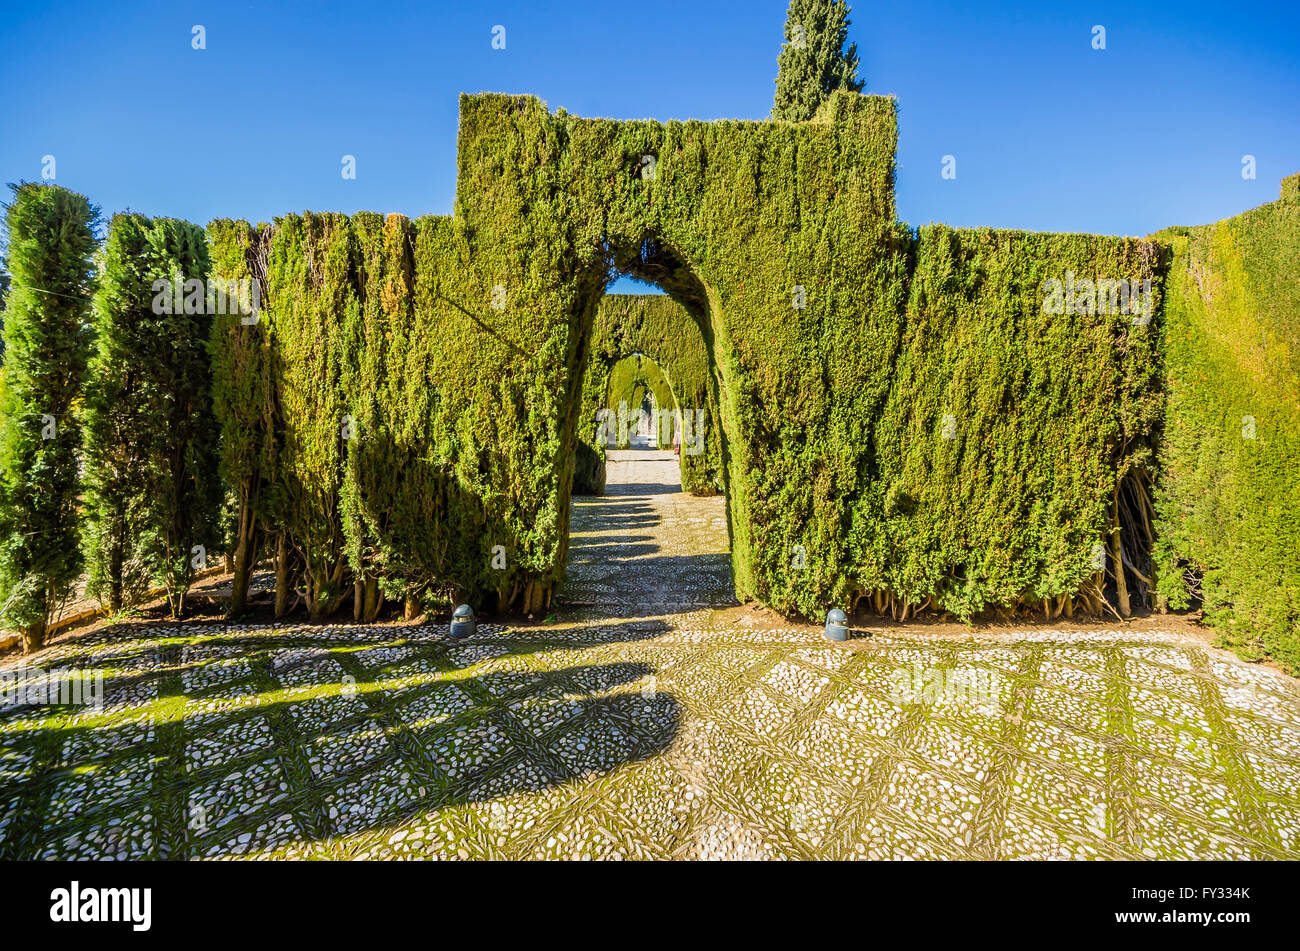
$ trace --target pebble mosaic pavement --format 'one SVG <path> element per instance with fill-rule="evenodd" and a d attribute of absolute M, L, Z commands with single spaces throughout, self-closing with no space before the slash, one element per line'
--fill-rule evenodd
<path fill-rule="evenodd" d="M 30 706 L 0 709 L 0 858 L 895 858 L 899 859 L 1300 858 L 1300 693 L 1294 680 L 1170 632 L 1043 631 L 952 639 L 895 629 L 832 645 L 812 628 L 766 626 L 729 603 L 723 502 L 677 493 L 671 454 L 628 451 L 611 459 L 608 496 L 575 500 L 568 607 L 552 624 L 523 627 L 482 626 L 471 640 L 450 641 L 441 626 L 119 626 L 55 646 L 28 663 L 104 671 L 107 687 L 104 709 Z"/>

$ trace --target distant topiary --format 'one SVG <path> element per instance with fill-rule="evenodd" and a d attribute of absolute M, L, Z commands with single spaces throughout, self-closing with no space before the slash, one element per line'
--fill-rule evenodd
<path fill-rule="evenodd" d="M 772 119 L 788 121 L 805 121 L 812 119 L 831 93 L 837 90 L 860 92 L 865 84 L 857 76 L 859 61 L 856 44 L 851 44 L 845 49 L 850 22 L 848 17 L 849 9 L 845 0 L 791 0 L 788 8 L 784 44 L 778 57 L 778 73 Z"/>
<path fill-rule="evenodd" d="M 5 312 L 3 377 L 0 381 L 0 598 L 0 618 L 22 632 L 25 651 L 41 648 L 52 619 L 74 591 L 81 567 L 78 515 L 80 423 L 75 413 L 82 393 L 90 347 L 89 317 L 94 278 L 92 260 L 98 211 L 82 196 L 57 186 L 27 183 L 13 187 L 13 199 L 7 208 L 8 260 L 12 281 Z"/>
<path fill-rule="evenodd" d="M 574 480 L 575 492 L 600 494 L 604 486 L 604 450 L 594 438 L 598 428 L 597 411 L 603 408 L 612 412 L 610 428 L 617 437 L 619 400 L 629 400 L 628 411 L 637 412 L 641 398 L 615 392 L 624 386 L 612 372 L 622 359 L 641 353 L 659 370 L 649 369 L 645 375 L 663 379 L 655 398 L 662 409 L 689 414 L 682 422 L 684 436 L 699 446 L 687 445 L 680 458 L 682 489 L 697 494 L 713 494 L 721 490 L 720 423 L 716 398 L 716 379 L 708 365 L 708 353 L 699 326 L 687 310 L 667 295 L 610 295 L 600 299 L 592 331 L 591 353 L 583 385 L 583 425 L 578 434 L 578 460 Z M 699 428 L 703 420 L 702 444 Z M 672 444 L 670 435 L 664 448 Z"/>

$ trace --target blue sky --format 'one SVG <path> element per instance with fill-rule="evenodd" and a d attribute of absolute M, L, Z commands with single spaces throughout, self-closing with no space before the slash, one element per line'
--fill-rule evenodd
<path fill-rule="evenodd" d="M 85 193 L 108 213 L 125 209 L 201 222 L 220 216 L 266 220 L 288 211 L 312 210 L 449 213 L 454 202 L 457 93 L 487 90 L 534 94 L 577 115 L 625 118 L 765 118 L 770 108 L 786 2 L 711 2 L 265 3 L 19 4 L 5 0 L 0 35 L 0 181 L 39 180 L 43 155 L 55 155 L 58 183 Z M 853 4 L 851 37 L 858 44 L 868 91 L 899 99 L 898 210 L 904 221 L 1144 235 L 1163 226 L 1213 221 L 1277 197 L 1280 177 L 1300 170 L 1300 3 L 925 2 Z M 191 50 L 192 25 L 206 27 L 207 50 Z M 357 179 L 340 177 L 342 155 L 356 155 Z M 1107 50 L 1091 49 L 1093 25 L 1106 27 Z M 957 178 L 941 179 L 942 156 L 956 156 Z M 491 49 L 492 27 L 506 26 L 506 50 Z M 1256 180 L 1240 175 L 1245 154 L 1256 156 Z"/>

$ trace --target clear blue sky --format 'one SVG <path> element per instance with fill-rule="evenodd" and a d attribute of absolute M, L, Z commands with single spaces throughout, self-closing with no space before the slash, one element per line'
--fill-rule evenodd
<path fill-rule="evenodd" d="M 781 0 L 723 4 L 697 0 L 452 3 L 20 3 L 4 0 L 0 48 L 0 181 L 39 180 L 43 155 L 55 155 L 58 183 L 85 193 L 107 213 L 125 209 L 204 222 L 219 216 L 264 220 L 300 209 L 448 214 L 453 206 L 458 92 L 532 93 L 577 115 L 625 118 L 764 118 L 770 109 L 786 4 Z M 853 3 L 851 37 L 859 45 L 868 92 L 897 95 L 900 108 L 898 207 L 903 221 L 1144 235 L 1166 225 L 1210 222 L 1277 197 L 1280 177 L 1300 170 L 1300 2 L 946 2 Z M 207 50 L 191 50 L 192 25 L 206 26 Z M 357 179 L 340 178 L 343 154 L 357 156 Z M 1091 49 L 1093 25 L 1106 26 L 1107 50 Z M 944 154 L 957 157 L 957 179 L 939 176 Z M 1240 176 L 1244 154 L 1257 156 L 1257 179 Z M 506 50 L 491 50 L 491 29 L 506 26 Z"/>

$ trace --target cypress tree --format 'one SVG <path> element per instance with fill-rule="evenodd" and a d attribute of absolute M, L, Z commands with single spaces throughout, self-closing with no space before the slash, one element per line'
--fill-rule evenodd
<path fill-rule="evenodd" d="M 849 24 L 849 9 L 844 0 L 790 0 L 785 29 L 786 42 L 778 57 L 778 73 L 772 119 L 803 122 L 811 119 L 823 102 L 838 88 L 859 93 L 865 84 L 856 77 L 859 64 L 856 43 L 845 49 Z"/>
<path fill-rule="evenodd" d="M 147 436 L 144 367 L 139 360 L 145 348 L 140 337 L 152 333 L 150 309 L 152 293 L 145 266 L 148 221 L 137 214 L 114 215 L 104 249 L 102 271 L 94 301 L 95 351 L 91 359 L 84 418 L 84 513 L 83 534 L 88 576 L 87 591 L 115 614 L 139 600 L 148 588 L 148 571 L 140 557 L 138 542 L 144 481 L 144 440 Z"/>
<path fill-rule="evenodd" d="M 232 514 L 227 548 L 232 557 L 233 578 L 229 613 L 234 617 L 244 610 L 250 578 L 266 532 L 266 502 L 264 490 L 273 479 L 276 445 L 274 435 L 275 402 L 265 324 L 260 306 L 254 314 L 244 314 L 229 308 L 214 315 L 210 343 L 213 409 L 221 427 L 219 471 L 231 497 L 229 504 Z M 257 229 L 242 221 L 216 220 L 207 226 L 211 252 L 211 273 L 214 281 L 244 283 L 252 293 L 254 280 L 264 287 L 267 250 L 272 232 L 268 225 Z"/>
<path fill-rule="evenodd" d="M 195 570 L 205 566 L 207 551 L 214 543 L 219 496 L 216 475 L 216 424 L 211 412 L 208 344 L 212 304 L 206 294 L 208 255 L 203 229 L 187 222 L 125 214 L 113 218 L 104 256 L 104 271 L 95 302 L 96 348 L 86 408 L 86 542 L 89 558 L 89 588 L 115 611 L 142 594 L 147 579 L 165 588 L 172 614 L 179 616 Z"/>
<path fill-rule="evenodd" d="M 182 614 L 185 596 L 196 571 L 206 567 L 207 549 L 216 543 L 220 490 L 217 474 L 217 425 L 211 409 L 211 376 L 208 346 L 212 323 L 212 303 L 205 295 L 209 258 L 203 229 L 189 222 L 159 218 L 150 233 L 150 260 L 157 280 L 163 267 L 185 277 L 183 302 L 155 317 L 156 329 L 142 358 L 154 384 L 155 399 L 150 405 L 154 437 L 149 444 L 146 488 L 148 503 L 143 543 L 154 580 L 165 587 L 173 617 Z"/>
<path fill-rule="evenodd" d="M 5 366 L 0 388 L 0 615 L 5 623 L 22 631 L 25 651 L 40 649 L 56 612 L 72 595 L 81 567 L 77 520 L 79 423 L 74 414 L 81 395 L 89 352 L 89 310 L 94 277 L 91 263 L 98 212 L 85 197 L 57 186 L 26 183 L 14 187 L 14 198 L 7 208 L 8 262 L 13 281 L 4 315 Z"/>

